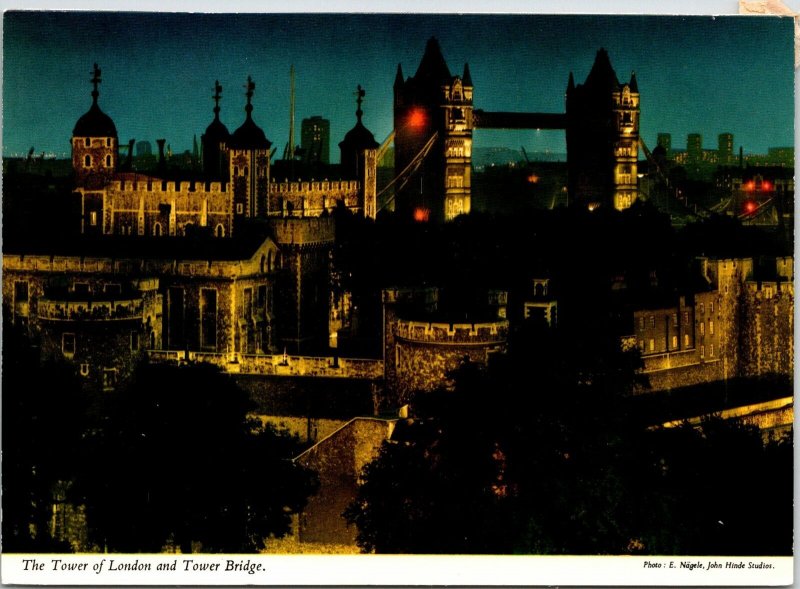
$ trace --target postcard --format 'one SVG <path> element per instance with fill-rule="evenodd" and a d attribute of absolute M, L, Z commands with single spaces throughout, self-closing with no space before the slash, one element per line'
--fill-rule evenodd
<path fill-rule="evenodd" d="M 794 178 L 794 30 L 793 17 L 392 13 L 201 13 L 7 11 L 3 18 L 2 336 L 2 581 L 26 585 L 782 585 L 793 580 Z"/>

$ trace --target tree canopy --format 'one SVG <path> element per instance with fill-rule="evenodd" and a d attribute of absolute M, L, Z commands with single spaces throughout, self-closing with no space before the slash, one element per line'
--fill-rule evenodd
<path fill-rule="evenodd" d="M 467 364 L 457 373 L 455 390 L 417 395 L 410 408 L 410 418 L 398 424 L 392 439 L 384 444 L 377 459 L 366 466 L 358 495 L 345 514 L 358 528 L 358 543 L 363 550 L 388 553 L 677 554 L 792 554 L 792 448 L 790 440 L 765 445 L 758 430 L 712 418 L 696 428 L 651 429 L 634 402 L 636 354 L 611 346 L 572 345 L 570 337 L 539 333 L 539 342 L 517 346 L 518 353 L 486 371 Z"/>
<path fill-rule="evenodd" d="M 249 417 L 250 401 L 230 377 L 207 365 L 176 367 L 141 365 L 130 385 L 111 398 L 105 419 L 87 436 L 81 471 L 77 473 L 72 500 L 85 505 L 90 539 L 104 550 L 127 552 L 157 552 L 173 546 L 184 552 L 251 552 L 260 549 L 269 535 L 282 536 L 290 530 L 291 514 L 299 511 L 316 484 L 312 474 L 290 460 L 297 452 L 297 439 Z"/>

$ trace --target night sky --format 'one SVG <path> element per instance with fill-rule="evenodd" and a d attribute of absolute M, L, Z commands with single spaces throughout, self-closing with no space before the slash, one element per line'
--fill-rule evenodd
<path fill-rule="evenodd" d="M 673 148 L 684 148 L 687 133 L 702 132 L 706 148 L 716 148 L 718 133 L 733 132 L 736 151 L 741 144 L 750 153 L 766 152 L 768 147 L 794 145 L 792 20 L 763 17 L 543 16 L 357 15 L 188 15 L 140 13 L 4 13 L 3 155 L 25 154 L 29 148 L 66 156 L 74 123 L 91 105 L 91 66 L 96 61 L 102 69 L 100 107 L 115 120 L 122 145 L 130 139 L 154 141 L 163 136 L 175 152 L 191 149 L 193 134 L 199 138 L 212 118 L 214 79 L 224 86 L 221 118 L 232 133 L 244 120 L 244 84 L 249 74 L 256 83 L 253 116 L 281 155 L 288 138 L 290 64 L 296 71 L 296 144 L 300 143 L 300 120 L 318 114 L 331 120 L 331 158 L 338 162 L 338 143 L 355 122 L 355 88 L 360 83 L 366 90 L 364 123 L 381 143 L 392 127 L 392 88 L 398 61 L 406 76 L 414 75 L 428 38 L 436 35 L 452 73 L 460 75 L 468 61 L 475 87 L 474 107 L 489 110 L 563 112 L 565 88 L 570 70 L 578 83 L 584 82 L 599 47 L 605 47 L 622 82 L 635 70 L 642 98 L 641 135 L 652 149 L 659 131 L 673 133 Z M 474 146 L 525 146 L 528 151 L 566 152 L 563 131 L 506 132 L 478 130 Z"/>

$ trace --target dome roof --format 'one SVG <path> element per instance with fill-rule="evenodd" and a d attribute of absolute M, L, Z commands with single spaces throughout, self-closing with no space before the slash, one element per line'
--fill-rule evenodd
<path fill-rule="evenodd" d="M 73 133 L 73 137 L 117 137 L 117 131 L 113 120 L 101 110 L 95 100 L 88 112 L 79 118 L 74 128 Z"/>
<path fill-rule="evenodd" d="M 216 116 L 206 129 L 204 137 L 221 141 L 228 141 L 230 134 L 227 128 Z"/>
<path fill-rule="evenodd" d="M 340 147 L 352 149 L 358 151 L 370 148 L 375 148 L 379 146 L 374 137 L 373 133 L 368 130 L 363 124 L 359 118 L 355 126 L 345 135 L 344 140 L 340 143 Z"/>
<path fill-rule="evenodd" d="M 246 149 L 250 150 L 259 149 L 269 149 L 272 144 L 266 137 L 262 129 L 255 124 L 248 111 L 247 119 L 244 122 L 230 137 L 229 146 L 235 149 Z"/>
<path fill-rule="evenodd" d="M 234 149 L 257 150 L 265 150 L 270 148 L 272 144 L 266 137 L 262 129 L 256 125 L 252 118 L 252 112 L 253 108 L 251 101 L 255 89 L 255 85 L 250 76 L 248 76 L 246 88 L 247 105 L 245 106 L 246 118 L 243 124 L 230 136 L 229 147 Z"/>

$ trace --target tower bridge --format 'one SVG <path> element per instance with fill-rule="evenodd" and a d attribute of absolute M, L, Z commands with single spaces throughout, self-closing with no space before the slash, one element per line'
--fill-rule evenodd
<path fill-rule="evenodd" d="M 419 180 L 405 183 L 396 190 L 395 203 L 396 211 L 419 220 L 447 221 L 471 210 L 472 133 L 476 129 L 552 129 L 565 131 L 567 144 L 568 194 L 570 204 L 594 209 L 601 206 L 625 209 L 637 199 L 637 170 L 639 127 L 639 92 L 635 74 L 625 83 L 620 83 L 605 50 L 600 49 L 585 83 L 576 85 L 571 72 L 567 81 L 565 113 L 495 112 L 473 108 L 474 87 L 468 63 L 460 76 L 451 74 L 435 38 L 430 38 L 415 76 L 405 78 L 399 64 L 394 85 L 395 174 L 400 175 L 413 168 Z M 418 163 L 419 155 L 435 136 L 433 147 L 428 149 L 424 163 Z"/>

